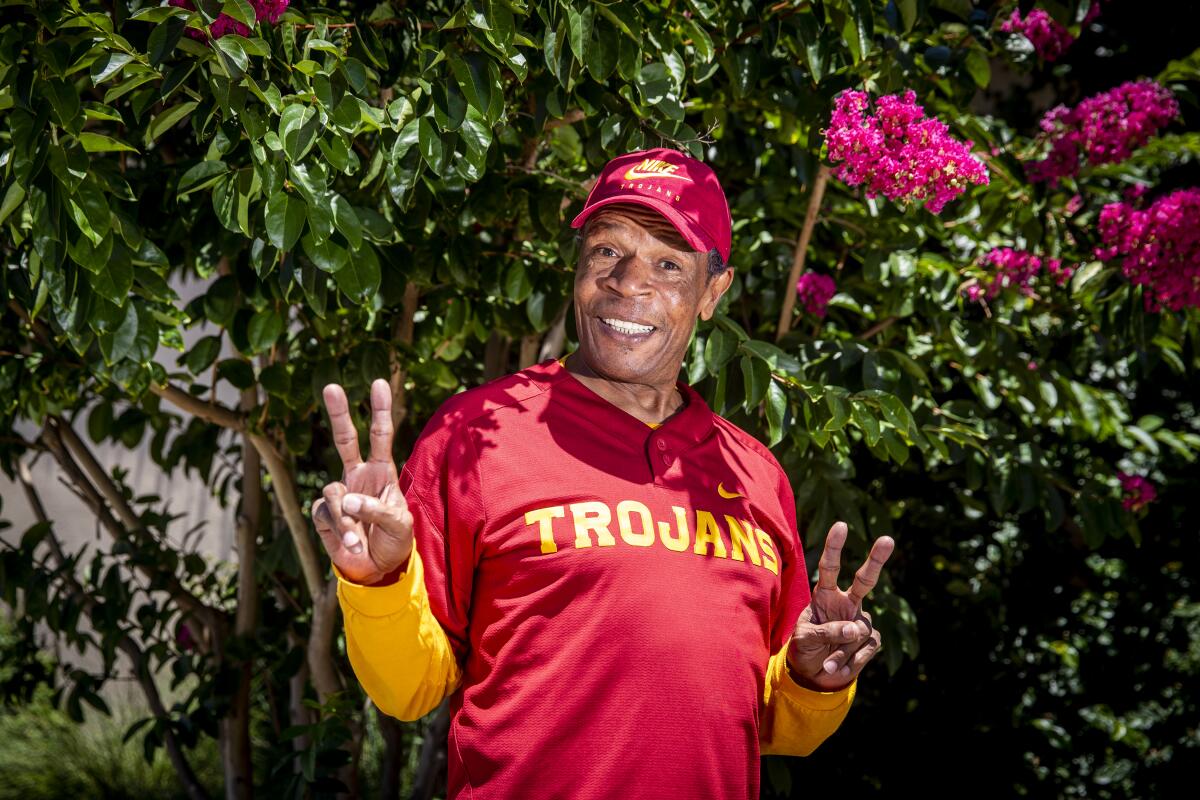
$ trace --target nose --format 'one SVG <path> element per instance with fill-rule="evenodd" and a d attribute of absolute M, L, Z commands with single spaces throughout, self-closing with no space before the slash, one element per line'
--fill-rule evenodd
<path fill-rule="evenodd" d="M 635 252 L 628 254 L 619 260 L 608 273 L 601 277 L 600 282 L 601 288 L 618 296 L 629 297 L 650 294 L 649 280 L 652 266 Z"/>

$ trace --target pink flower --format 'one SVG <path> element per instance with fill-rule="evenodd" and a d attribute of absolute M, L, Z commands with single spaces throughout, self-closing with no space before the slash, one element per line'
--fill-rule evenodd
<path fill-rule="evenodd" d="M 1125 495 L 1122 502 L 1123 508 L 1130 511 L 1138 511 L 1156 499 L 1157 493 L 1155 488 L 1145 477 L 1126 474 L 1122 472 L 1118 472 L 1121 487 Z"/>
<path fill-rule="evenodd" d="M 1122 162 L 1180 114 L 1179 105 L 1170 90 L 1152 81 L 1135 81 L 1122 84 L 1113 89 L 1085 99 L 1073 108 L 1060 105 L 1046 113 L 1039 124 L 1042 132 L 1038 138 L 1049 147 L 1047 155 L 1043 160 L 1026 164 L 1026 172 L 1031 182 L 1046 181 L 1055 186 L 1061 178 L 1077 175 L 1083 162 L 1093 165 Z"/>
<path fill-rule="evenodd" d="M 1064 207 L 1064 212 L 1066 216 L 1072 216 L 1078 212 L 1083 206 L 1083 199 L 1081 195 L 1076 192 L 1068 201 Z"/>
<path fill-rule="evenodd" d="M 1028 252 L 1008 247 L 1000 247 L 990 251 L 980 260 L 981 266 L 993 268 L 994 272 L 986 293 L 987 298 L 993 298 L 1006 288 L 1015 288 L 1027 296 L 1033 295 L 1033 283 L 1039 274 L 1046 273 L 1053 277 L 1057 285 L 1062 286 L 1073 276 L 1074 268 L 1063 264 L 1061 260 L 1056 258 L 1043 258 Z M 981 287 L 974 297 L 968 297 L 973 300 L 984 293 Z"/>
<path fill-rule="evenodd" d="M 212 39 L 220 38 L 230 33 L 248 37 L 252 32 L 245 24 L 223 13 L 208 27 L 209 35 Z M 276 24 L 289 5 L 290 0 L 250 0 L 255 10 L 256 21 L 266 21 Z M 196 9 L 192 0 L 168 0 L 168 5 L 189 10 Z M 205 33 L 189 27 L 186 31 L 188 36 L 199 41 L 206 41 Z"/>
<path fill-rule="evenodd" d="M 972 141 L 960 142 L 949 135 L 948 127 L 938 119 L 926 116 L 923 108 L 915 102 L 915 92 L 907 90 L 901 95 L 884 95 L 877 100 L 872 112 L 867 93 L 847 89 L 837 96 L 830 126 L 825 132 L 830 162 L 842 162 L 832 170 L 835 176 L 851 186 L 865 185 L 866 197 L 873 198 L 880 195 L 897 202 L 923 202 L 930 212 L 939 213 L 946 203 L 963 193 L 969 184 L 988 184 L 988 173 L 983 164 L 970 154 Z"/>
<path fill-rule="evenodd" d="M 795 287 L 801 303 L 807 312 L 819 318 L 825 318 L 827 305 L 836 291 L 836 285 L 833 279 L 828 276 L 813 272 L 806 272 L 800 276 Z"/>
<path fill-rule="evenodd" d="M 1105 260 L 1118 259 L 1123 273 L 1134 285 L 1146 287 L 1144 302 L 1147 310 L 1156 311 L 1166 308 L 1175 311 L 1200 307 L 1200 205 L 1200 189 L 1190 188 L 1178 190 L 1156 199 L 1146 210 L 1121 202 L 1106 205 L 1101 211 L 1098 222 L 1101 245 L 1095 249 L 1096 257 Z"/>
<path fill-rule="evenodd" d="M 1015 9 L 1010 17 L 1001 24 L 1000 31 L 1021 34 L 1032 43 L 1037 54 L 1046 62 L 1055 61 L 1073 43 L 1074 38 L 1067 29 L 1055 20 L 1044 9 L 1034 8 L 1022 19 L 1019 9 Z"/>

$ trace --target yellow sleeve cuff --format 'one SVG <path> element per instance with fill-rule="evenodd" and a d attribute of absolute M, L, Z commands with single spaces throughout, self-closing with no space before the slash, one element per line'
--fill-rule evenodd
<path fill-rule="evenodd" d="M 768 682 L 774 685 L 779 695 L 803 707 L 814 710 L 829 710 L 836 709 L 844 705 L 848 706 L 852 703 L 856 690 L 857 678 L 847 686 L 839 690 L 826 692 L 810 689 L 799 685 L 792 677 L 787 665 L 786 646 L 781 653 L 771 660 L 771 667 L 774 673 L 767 678 Z"/>
<path fill-rule="evenodd" d="M 417 549 L 413 547 L 407 567 L 395 583 L 382 586 L 369 586 L 353 582 L 345 577 L 334 564 L 333 571 L 338 581 L 338 594 L 341 601 L 365 617 L 377 618 L 386 617 L 408 609 L 419 607 L 423 603 L 419 595 L 425 591 L 424 585 L 423 568 Z"/>

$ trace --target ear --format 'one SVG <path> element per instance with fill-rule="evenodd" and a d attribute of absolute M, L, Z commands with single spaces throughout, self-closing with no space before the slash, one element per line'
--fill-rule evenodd
<path fill-rule="evenodd" d="M 713 316 L 716 307 L 721 298 L 731 285 L 733 277 L 733 267 L 727 267 L 724 272 L 708 281 L 705 287 L 700 310 L 700 319 L 709 320 Z"/>

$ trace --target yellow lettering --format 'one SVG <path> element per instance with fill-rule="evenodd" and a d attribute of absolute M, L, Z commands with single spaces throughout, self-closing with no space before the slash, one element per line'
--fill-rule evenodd
<path fill-rule="evenodd" d="M 777 556 L 775 552 L 773 543 L 769 535 L 761 529 L 755 528 L 755 534 L 762 551 L 764 562 L 763 566 L 777 576 L 779 573 L 779 564 Z"/>
<path fill-rule="evenodd" d="M 670 523 L 662 521 L 658 522 L 659 537 L 664 545 L 670 550 L 677 552 L 683 552 L 688 548 L 690 541 L 690 531 L 687 519 L 687 512 L 684 508 L 677 506 L 672 506 L 676 521 L 677 536 L 672 536 L 670 532 Z"/>
<path fill-rule="evenodd" d="M 553 536 L 553 518 L 563 518 L 565 514 L 564 506 L 546 507 L 526 512 L 525 517 L 526 526 L 538 524 L 541 547 L 541 553 L 545 554 L 557 552 L 558 549 Z"/>
<path fill-rule="evenodd" d="M 732 549 L 732 558 L 744 562 L 743 545 L 752 563 L 757 566 L 761 566 L 761 562 L 758 547 L 755 542 L 750 523 L 745 521 L 741 524 L 732 516 L 724 515 L 729 527 Z"/>
<path fill-rule="evenodd" d="M 575 543 L 576 548 L 591 547 L 592 542 L 588 531 L 595 531 L 599 546 L 615 546 L 615 540 L 608 528 L 611 518 L 611 512 L 606 504 L 596 501 L 570 504 L 576 534 Z"/>
<path fill-rule="evenodd" d="M 623 500 L 617 504 L 617 513 L 618 523 L 622 540 L 630 545 L 641 546 L 649 546 L 653 544 L 655 536 L 653 519 L 649 510 L 644 504 L 633 500 Z M 634 533 L 631 524 L 631 514 L 636 514 L 641 517 L 641 533 Z"/>
<path fill-rule="evenodd" d="M 708 555 L 708 543 L 713 545 L 713 555 L 722 558 L 727 558 L 726 548 L 721 538 L 719 526 L 711 513 L 699 509 L 696 513 L 697 520 L 695 544 L 693 550 L 698 555 Z"/>

